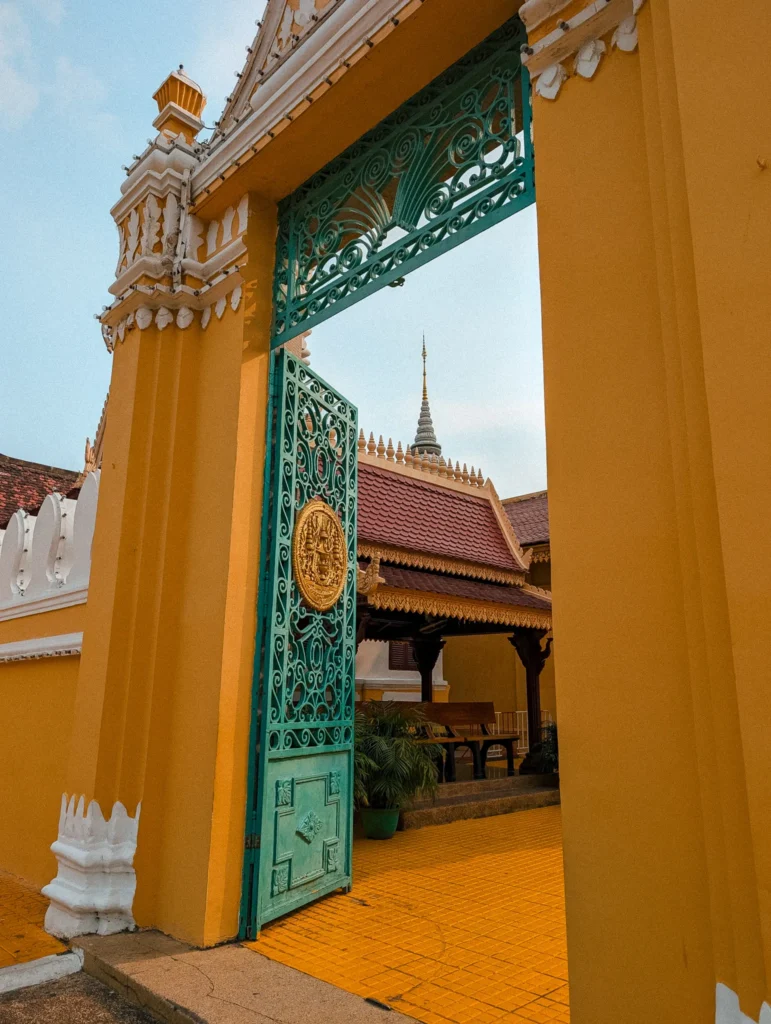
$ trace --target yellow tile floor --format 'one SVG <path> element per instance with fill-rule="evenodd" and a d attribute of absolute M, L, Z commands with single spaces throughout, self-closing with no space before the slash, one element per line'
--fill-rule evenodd
<path fill-rule="evenodd" d="M 0 871 L 0 969 L 66 951 L 67 946 L 45 932 L 43 926 L 48 901 L 34 887 L 12 875 Z"/>
<path fill-rule="evenodd" d="M 354 889 L 349 895 L 335 894 L 264 928 L 258 941 L 246 944 L 271 958 L 361 996 L 374 998 L 426 1024 L 509 1022 L 516 1024 L 568 1024 L 569 1016 L 560 807 L 552 806 L 490 818 L 465 821 L 403 832 L 386 842 L 357 840 L 354 845 Z"/>

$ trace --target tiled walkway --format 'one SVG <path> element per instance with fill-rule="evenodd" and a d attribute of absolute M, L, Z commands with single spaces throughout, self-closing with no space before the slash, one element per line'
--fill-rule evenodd
<path fill-rule="evenodd" d="M 42 929 L 48 902 L 36 889 L 12 875 L 0 871 L 0 968 L 31 961 L 45 956 L 65 952 L 67 947 Z"/>
<path fill-rule="evenodd" d="M 484 1024 L 498 1021 L 519 1024 L 569 1023 L 560 809 L 556 806 L 403 832 L 386 842 L 358 840 L 354 848 L 354 889 L 350 895 L 334 895 L 265 928 L 257 942 L 248 945 L 273 959 L 359 995 L 379 1000 L 427 1024 Z"/>

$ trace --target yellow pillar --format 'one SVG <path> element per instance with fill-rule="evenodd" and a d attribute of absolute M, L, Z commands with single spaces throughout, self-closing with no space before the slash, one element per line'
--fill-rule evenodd
<path fill-rule="evenodd" d="M 771 563 L 764 508 L 768 486 L 766 409 L 771 358 L 768 342 L 769 274 L 758 226 L 768 218 L 769 186 L 757 161 L 764 145 L 760 117 L 770 98 L 758 41 L 769 38 L 769 16 L 747 1 L 731 6 L 732 75 L 714 68 L 715 28 L 726 17 L 715 1 L 696 11 L 682 0 L 650 2 L 624 30 L 639 32 L 639 53 L 608 49 L 592 77 L 567 80 L 554 100 L 536 96 L 535 111 L 555 631 L 560 647 L 559 704 L 572 1019 L 579 1024 L 711 1021 L 726 1022 L 737 1007 L 756 1022 L 769 987 L 769 821 L 767 647 L 759 597 L 769 590 Z M 584 49 L 582 70 L 590 71 L 592 54 Z M 534 44 L 551 26 L 533 32 Z"/>
<path fill-rule="evenodd" d="M 70 791 L 98 801 L 106 818 L 117 800 L 132 814 L 141 801 L 135 866 L 137 886 L 133 909 L 137 924 L 156 927 L 199 945 L 212 944 L 237 934 L 246 793 L 247 758 L 265 442 L 271 288 L 276 226 L 275 204 L 250 195 L 213 222 L 180 221 L 184 245 L 173 253 L 174 272 L 156 274 L 165 251 L 166 223 L 183 208 L 184 197 L 142 186 L 142 160 L 116 213 L 125 243 L 133 228 L 125 206 L 138 196 L 141 239 L 134 260 L 118 270 L 121 296 L 104 317 L 115 350 L 109 413 L 68 779 Z M 144 230 L 153 196 L 160 210 L 154 248 L 152 228 Z M 168 178 L 187 152 L 182 145 L 166 153 Z M 166 150 L 163 131 L 147 162 Z M 137 288 L 122 288 L 136 265 Z"/>

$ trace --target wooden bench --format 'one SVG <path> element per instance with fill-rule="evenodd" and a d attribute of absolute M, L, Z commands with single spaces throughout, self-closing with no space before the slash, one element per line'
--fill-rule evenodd
<path fill-rule="evenodd" d="M 419 705 L 426 720 L 420 730 L 422 734 L 417 742 L 439 744 L 445 752 L 444 763 L 438 766 L 440 781 L 454 782 L 456 777 L 455 749 L 466 746 L 472 754 L 474 779 L 484 779 L 487 756 L 490 748 L 497 745 L 504 747 L 507 757 L 507 774 L 512 777 L 515 773 L 514 762 L 515 753 L 514 744 L 520 737 L 515 733 L 495 734 L 490 732 L 490 728 L 495 726 L 495 711 L 493 702 L 427 702 Z"/>

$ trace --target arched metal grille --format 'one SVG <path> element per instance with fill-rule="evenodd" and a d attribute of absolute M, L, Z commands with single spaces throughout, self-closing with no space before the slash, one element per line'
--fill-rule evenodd
<path fill-rule="evenodd" d="M 520 48 L 527 40 L 520 18 L 513 18 L 281 202 L 274 287 L 273 344 L 281 344 L 384 285 L 389 284 L 475 234 L 534 202 L 535 196 L 529 76 L 520 61 Z"/>

